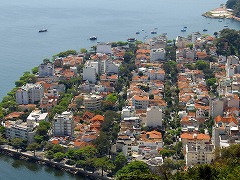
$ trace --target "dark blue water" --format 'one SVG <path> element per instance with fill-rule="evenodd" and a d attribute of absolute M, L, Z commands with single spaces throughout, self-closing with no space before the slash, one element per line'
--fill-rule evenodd
<path fill-rule="evenodd" d="M 19 160 L 8 157 L 0 154 L 0 179 L 3 180 L 28 180 L 32 179 L 37 180 L 57 180 L 55 179 L 61 180 L 65 180 L 69 179 L 76 180 L 84 180 L 84 178 L 83 177 L 75 176 L 69 173 L 49 167 L 32 163 L 26 162 L 22 160 Z"/>

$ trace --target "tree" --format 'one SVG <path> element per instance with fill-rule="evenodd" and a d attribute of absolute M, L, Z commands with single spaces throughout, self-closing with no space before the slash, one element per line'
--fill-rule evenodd
<path fill-rule="evenodd" d="M 124 57 L 124 61 L 127 63 L 131 62 L 130 61 L 134 56 L 135 55 L 131 52 L 125 52 Z"/>
<path fill-rule="evenodd" d="M 82 53 L 87 53 L 87 50 L 85 48 L 81 48 L 80 51 Z"/>
<path fill-rule="evenodd" d="M 177 152 L 173 150 L 169 150 L 165 148 L 163 148 L 160 152 L 160 154 L 164 157 L 169 157 L 175 154 Z"/>
<path fill-rule="evenodd" d="M 13 138 L 11 141 L 11 146 L 12 144 L 13 148 L 17 149 L 17 153 L 19 149 L 23 147 L 24 147 L 25 143 L 26 144 L 24 140 L 20 138 Z"/>
<path fill-rule="evenodd" d="M 116 157 L 114 161 L 115 168 L 114 171 L 116 172 L 121 169 L 126 165 L 127 165 L 127 159 L 124 155 L 123 153 L 119 153 Z"/>
<path fill-rule="evenodd" d="M 5 130 L 6 130 L 4 126 L 0 126 L 0 136 L 4 136 L 5 134 Z"/>
<path fill-rule="evenodd" d="M 32 74 L 37 74 L 38 72 L 38 67 L 37 66 L 33 68 L 32 69 Z"/>
<path fill-rule="evenodd" d="M 45 152 L 45 157 L 48 159 L 53 159 L 54 157 L 54 152 L 51 150 Z"/>
<path fill-rule="evenodd" d="M 216 81 L 216 78 L 209 78 L 211 79 L 207 79 L 206 84 L 209 89 L 210 89 L 211 85 L 212 87 L 217 85 L 215 85 Z"/>
<path fill-rule="evenodd" d="M 34 140 L 38 143 L 40 144 L 40 143 L 44 141 L 44 136 L 38 134 L 34 136 Z"/>
<path fill-rule="evenodd" d="M 147 165 L 147 164 L 141 161 L 133 161 L 131 162 L 127 165 L 123 167 L 123 168 L 118 171 L 116 175 L 118 176 L 123 174 L 127 174 L 135 171 L 139 171 L 143 173 L 149 173 L 150 171 L 150 170 Z"/>
<path fill-rule="evenodd" d="M 200 70 L 209 69 L 209 64 L 206 62 L 202 60 L 198 60 L 195 65 L 196 69 Z"/>
<path fill-rule="evenodd" d="M 111 163 L 112 164 L 110 160 L 106 157 L 101 157 L 103 158 L 97 158 L 93 161 L 95 161 L 96 168 L 97 167 L 101 168 L 102 176 L 104 175 L 103 172 L 108 170 L 108 166 L 109 168 Z"/>
<path fill-rule="evenodd" d="M 46 64 L 50 63 L 50 60 L 48 58 L 44 58 L 46 59 L 43 59 L 43 63 Z"/>
<path fill-rule="evenodd" d="M 61 152 L 58 152 L 54 154 L 54 161 L 59 162 L 63 160 L 65 156 L 65 154 Z"/>
<path fill-rule="evenodd" d="M 111 145 L 109 141 L 109 135 L 108 137 L 107 133 L 103 132 L 100 132 L 100 135 L 95 139 L 93 143 L 96 147 L 98 151 L 101 154 L 99 155 L 104 155 L 108 154 L 110 149 Z"/>
<path fill-rule="evenodd" d="M 27 146 L 27 150 L 32 151 L 34 151 L 34 157 L 35 155 L 36 150 L 40 148 L 40 145 L 37 143 L 32 143 Z"/>
<path fill-rule="evenodd" d="M 0 137 L 0 145 L 3 145 L 8 143 L 8 140 L 4 138 L 1 136 Z"/>
<path fill-rule="evenodd" d="M 54 144 L 56 145 L 53 145 L 52 149 L 51 149 L 54 153 L 61 152 L 63 152 L 61 153 L 65 152 L 64 147 L 58 144 Z"/>
<path fill-rule="evenodd" d="M 119 180 L 160 180 L 160 177 L 149 172 L 150 173 L 145 173 L 138 170 L 139 171 L 135 171 L 125 174 L 118 175 L 116 179 Z"/>

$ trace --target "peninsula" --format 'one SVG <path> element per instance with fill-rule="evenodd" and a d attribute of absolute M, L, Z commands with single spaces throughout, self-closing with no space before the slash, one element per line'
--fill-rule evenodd
<path fill-rule="evenodd" d="M 239 122 L 239 103 L 240 71 L 239 50 L 240 32 L 228 28 L 210 35 L 195 32 L 186 37 L 178 36 L 173 40 L 169 40 L 166 33 L 148 39 L 144 42 L 136 40 L 132 42 L 113 42 L 109 43 L 99 42 L 89 50 L 83 48 L 78 52 L 74 50 L 70 50 L 56 54 L 51 59 L 46 59 L 30 72 L 26 72 L 15 83 L 16 87 L 5 96 L 0 104 L 0 116 L 1 120 L 0 133 L 0 152 L 20 158 L 37 162 L 59 168 L 75 174 L 83 174 L 94 179 L 166 179 L 204 179 L 209 176 L 214 179 L 238 179 L 238 174 L 234 173 L 239 167 L 239 144 L 240 137 Z"/>

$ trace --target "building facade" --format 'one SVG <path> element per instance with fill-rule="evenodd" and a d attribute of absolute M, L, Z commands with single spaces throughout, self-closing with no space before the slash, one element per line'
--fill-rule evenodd
<path fill-rule="evenodd" d="M 26 84 L 17 90 L 16 95 L 16 103 L 19 104 L 34 104 L 35 102 L 39 102 L 44 95 L 44 88 L 42 84 Z"/>
<path fill-rule="evenodd" d="M 53 136 L 68 136 L 73 137 L 74 135 L 74 127 L 73 114 L 74 113 L 65 111 L 61 114 L 56 114 L 53 120 Z"/>

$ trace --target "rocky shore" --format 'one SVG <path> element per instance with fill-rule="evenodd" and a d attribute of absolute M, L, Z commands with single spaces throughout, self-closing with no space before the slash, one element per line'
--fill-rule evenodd
<path fill-rule="evenodd" d="M 215 9 L 214 9 L 203 14 L 201 15 L 208 18 L 223 19 L 234 19 L 238 20 L 240 18 L 238 18 L 234 16 L 233 17 L 232 10 L 228 9 L 225 7 L 220 7 Z"/>

